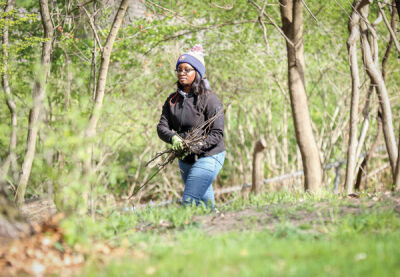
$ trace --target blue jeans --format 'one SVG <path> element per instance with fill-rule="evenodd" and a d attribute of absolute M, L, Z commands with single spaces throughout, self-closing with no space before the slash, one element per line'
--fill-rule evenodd
<path fill-rule="evenodd" d="M 212 183 L 223 166 L 226 152 L 224 151 L 212 156 L 199 158 L 194 164 L 185 163 L 179 160 L 179 165 L 181 172 L 182 179 L 185 185 L 182 200 L 183 205 L 192 204 L 193 201 L 197 205 L 202 202 L 208 206 L 209 204 L 214 209 L 215 205 L 214 192 L 213 193 Z"/>

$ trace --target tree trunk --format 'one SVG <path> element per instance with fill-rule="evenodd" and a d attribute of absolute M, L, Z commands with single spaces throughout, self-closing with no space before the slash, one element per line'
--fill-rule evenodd
<path fill-rule="evenodd" d="M 66 81 L 65 92 L 64 105 L 65 111 L 68 111 L 69 110 L 71 94 L 71 84 L 72 80 L 71 63 L 71 59 L 69 55 L 65 49 L 63 47 L 64 55 L 65 53 L 66 65 Z"/>
<path fill-rule="evenodd" d="M 358 114 L 359 96 L 359 89 L 360 85 L 358 64 L 357 51 L 357 42 L 360 36 L 359 26 L 360 16 L 356 9 L 361 5 L 362 0 L 355 0 L 353 3 L 353 9 L 349 20 L 348 27 L 350 35 L 347 41 L 347 45 L 349 56 L 349 60 L 351 72 L 352 88 L 350 110 L 350 116 L 349 139 L 347 157 L 345 188 L 347 194 L 352 193 L 353 188 L 354 172 L 356 161 L 357 135 Z"/>
<path fill-rule="evenodd" d="M 16 238 L 23 234 L 27 234 L 31 232 L 31 226 L 20 213 L 18 209 L 13 202 L 9 200 L 5 192 L 6 190 L 6 183 L 0 180 L 0 238 Z"/>
<path fill-rule="evenodd" d="M 264 138 L 261 138 L 261 139 L 257 141 L 254 149 L 253 158 L 252 184 L 251 191 L 251 192 L 255 194 L 258 194 L 261 186 L 263 185 L 264 177 L 263 163 L 262 161 L 263 155 L 262 153 L 266 147 L 266 142 Z"/>
<path fill-rule="evenodd" d="M 355 187 L 356 190 L 360 190 L 362 186 L 367 188 L 367 178 L 364 185 L 362 185 L 364 175 L 367 175 L 368 169 L 368 163 L 378 145 L 379 145 L 382 134 L 382 118 L 381 120 L 382 113 L 380 108 L 378 114 L 378 130 L 377 135 L 375 141 L 362 162 L 360 167 L 358 171 L 357 179 Z M 382 62 L 382 77 L 385 82 L 386 79 L 386 66 L 389 56 L 391 49 L 393 45 L 394 36 L 391 35 L 388 42 Z M 370 43 L 371 47 L 374 46 L 374 60 L 376 65 L 378 61 L 377 40 L 376 36 L 373 33 L 370 39 L 375 43 Z M 396 26 L 397 26 L 395 18 L 396 16 L 396 9 L 393 8 L 391 14 L 391 21 L 390 26 L 392 30 L 396 30 Z"/>
<path fill-rule="evenodd" d="M 377 135 L 374 142 L 361 164 L 359 168 L 355 185 L 355 190 L 360 190 L 362 187 L 367 188 L 368 182 L 367 184 L 368 180 L 366 177 L 365 180 L 364 185 L 362 184 L 364 175 L 365 176 L 367 176 L 368 168 L 368 163 L 376 149 L 379 145 L 381 140 L 381 137 L 383 132 L 381 116 L 381 112 L 379 110 L 378 112 L 378 116 L 377 120 L 378 124 L 378 128 Z"/>
<path fill-rule="evenodd" d="M 398 153 L 397 158 L 397 162 L 394 179 L 393 188 L 393 189 L 400 190 L 400 134 L 399 136 Z M 392 13 L 391 26 L 392 30 L 396 30 L 397 26 L 395 18 L 395 10 L 393 9 Z M 397 10 L 398 14 L 398 18 L 400 21 L 400 0 L 393 1 L 393 3 L 395 3 Z M 389 46 L 388 45 L 387 57 L 390 50 Z M 390 42 L 394 41 L 393 40 L 392 35 L 391 37 L 391 41 Z M 385 65 L 387 58 L 385 54 L 386 59 L 385 60 Z M 383 67 L 382 71 L 385 72 Z M 386 74 L 382 75 L 385 77 Z"/>
<path fill-rule="evenodd" d="M 45 86 L 50 70 L 50 59 L 52 47 L 53 33 L 53 27 L 49 11 L 48 0 L 39 0 L 40 10 L 44 32 L 45 43 L 43 43 L 41 61 L 41 71 L 36 78 L 33 93 L 33 106 L 30 111 L 27 142 L 26 151 L 23 164 L 21 170 L 16 196 L 16 200 L 19 205 L 24 202 L 24 197 L 27 185 L 30 175 L 35 152 L 38 130 L 40 123 L 40 115 L 42 108 L 43 101 L 46 95 Z"/>
<path fill-rule="evenodd" d="M 359 8 L 358 12 L 363 16 L 364 20 L 360 21 L 361 31 L 361 41 L 362 45 L 363 61 L 366 68 L 366 71 L 370 78 L 372 83 L 376 84 L 376 91 L 377 89 L 382 115 L 383 131 L 387 150 L 392 171 L 392 176 L 394 179 L 397 157 L 397 147 L 393 127 L 391 109 L 387 91 L 384 79 L 383 80 L 382 74 L 379 70 L 377 65 L 374 61 L 372 51 L 368 39 L 367 33 L 368 29 L 368 24 L 364 21 L 368 19 L 369 9 L 369 1 L 364 1 L 368 3 L 367 4 Z M 371 32 L 376 30 L 371 29 L 374 27 L 370 27 Z"/>
<path fill-rule="evenodd" d="M 8 0 L 4 12 L 6 13 L 2 39 L 2 61 L 3 65 L 2 76 L 2 86 L 5 93 L 6 101 L 8 107 L 10 112 L 11 118 L 11 130 L 8 155 L 5 161 L 0 170 L 0 180 L 5 179 L 8 172 L 11 163 L 12 175 L 16 182 L 18 177 L 17 161 L 15 151 L 17 143 L 17 118 L 16 105 L 14 101 L 12 96 L 11 91 L 9 84 L 8 73 L 8 62 L 9 30 L 8 23 L 9 19 L 7 14 L 12 11 L 14 7 L 14 0 Z"/>
<path fill-rule="evenodd" d="M 97 75 L 97 50 L 98 52 L 97 45 L 97 41 L 94 33 L 93 38 L 93 43 L 94 43 L 92 55 L 92 63 L 93 79 L 93 83 L 92 94 L 93 100 L 96 99 L 96 95 Z M 97 24 L 96 15 L 97 2 L 95 1 L 94 1 L 93 6 L 93 24 L 96 28 Z M 89 89 L 91 85 L 89 83 Z"/>
<path fill-rule="evenodd" d="M 393 189 L 398 190 L 400 190 L 400 131 L 399 132 L 399 140 L 398 151 L 399 149 L 397 163 L 394 178 Z M 400 126 L 399 125 L 399 130 L 400 130 Z"/>
<path fill-rule="evenodd" d="M 93 138 L 96 134 L 96 130 L 97 126 L 100 116 L 103 103 L 104 94 L 106 85 L 106 81 L 112 48 L 117 35 L 129 4 L 129 0 L 122 0 L 118 11 L 114 19 L 114 21 L 101 55 L 101 61 L 98 80 L 96 88 L 95 101 L 91 116 L 87 127 L 85 131 L 85 138 Z M 84 175 L 83 177 L 87 179 L 91 173 L 92 169 L 91 165 L 92 161 L 92 143 L 89 143 L 86 150 L 87 155 L 84 162 Z M 85 206 L 87 206 L 88 194 L 88 187 L 85 188 L 84 198 Z M 85 181 L 87 187 L 89 185 L 87 181 Z"/>
<path fill-rule="evenodd" d="M 391 50 L 393 45 L 394 40 L 393 36 L 390 36 L 389 39 L 384 56 L 382 60 L 382 76 L 384 81 L 386 81 L 386 77 L 387 73 L 386 70 L 386 66 L 389 56 Z M 397 29 L 396 13 L 396 10 L 393 8 L 392 7 L 391 17 L 391 21 L 390 25 L 393 31 Z"/>
<path fill-rule="evenodd" d="M 305 68 L 303 34 L 303 4 L 301 0 L 280 0 L 280 7 L 283 29 L 286 36 L 293 42 L 294 46 L 286 41 L 288 60 L 288 76 L 291 105 L 294 123 L 297 142 L 301 153 L 305 177 L 305 190 L 312 192 L 320 192 L 322 185 L 322 169 L 319 152 L 312 130 L 312 124 L 309 112 L 308 107 L 304 76 Z"/>

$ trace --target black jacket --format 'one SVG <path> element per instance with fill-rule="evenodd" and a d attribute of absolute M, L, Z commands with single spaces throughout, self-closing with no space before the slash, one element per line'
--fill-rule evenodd
<path fill-rule="evenodd" d="M 205 103 L 200 109 L 195 106 L 198 97 L 193 94 L 189 94 L 184 96 L 177 92 L 175 92 L 168 97 L 164 103 L 160 120 L 157 129 L 158 134 L 161 139 L 170 144 L 172 136 L 176 134 L 183 138 L 194 128 L 198 127 L 207 120 L 217 114 L 223 108 L 222 104 L 217 95 L 212 92 L 208 93 Z M 201 146 L 204 154 L 198 156 L 210 156 L 221 152 L 225 150 L 225 147 L 223 139 L 224 133 L 224 117 L 223 112 L 213 123 L 203 142 L 205 146 Z M 184 162 L 191 163 L 195 161 L 193 153 L 184 159 Z"/>

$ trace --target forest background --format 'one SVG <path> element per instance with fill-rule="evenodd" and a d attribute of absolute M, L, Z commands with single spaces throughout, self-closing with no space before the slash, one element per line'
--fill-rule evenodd
<path fill-rule="evenodd" d="M 258 9 L 248 1 L 202 2 L 168 1 L 164 2 L 136 1 L 129 9 L 112 50 L 103 105 L 95 137 L 89 139 L 84 136 L 93 107 L 101 57 L 99 43 L 104 44 L 118 4 L 112 1 L 83 4 L 79 2 L 56 3 L 49 1 L 54 31 L 50 68 L 33 165 L 24 197 L 28 199 L 48 195 L 57 199 L 58 205 L 77 208 L 79 196 L 87 188 L 82 185 L 82 162 L 87 154 L 87 146 L 93 143 L 91 184 L 90 188 L 93 206 L 114 195 L 115 199 L 132 194 L 155 170 L 143 165 L 166 146 L 155 133 L 163 102 L 174 91 L 176 79 L 174 69 L 176 58 L 197 43 L 203 44 L 206 55 L 207 77 L 213 89 L 225 104 L 227 158 L 223 169 L 215 184 L 216 188 L 251 183 L 252 153 L 257 139 L 264 136 L 267 142 L 265 153 L 265 177 L 302 170 L 301 154 L 296 143 L 287 82 L 287 58 L 284 39 L 278 30 L 264 18 L 265 34 L 260 22 Z M 346 43 L 349 35 L 347 25 L 351 11 L 349 1 L 307 1 L 312 11 L 304 13 L 304 47 L 306 66 L 305 75 L 307 96 L 313 131 L 320 151 L 320 157 L 323 167 L 332 162 L 345 159 L 347 154 L 352 85 Z M 16 193 L 19 174 L 26 149 L 29 112 L 33 105 L 32 95 L 33 85 L 39 73 L 43 30 L 37 1 L 17 1 L 7 20 L 1 22 L 9 26 L 9 39 L 7 67 L 10 88 L 17 116 L 15 159 L 6 177 L 10 195 Z M 138 195 L 138 201 L 157 200 L 179 197 L 182 187 L 177 167 L 170 166 L 155 177 Z M 399 78 L 398 53 L 393 46 L 386 63 L 386 83 L 395 125 L 399 117 Z M 0 112 L 0 161 L 7 160 L 12 129 L 10 111 L 6 105 L 6 95 L 2 93 L 3 107 Z M 370 125 L 362 151 L 369 151 L 378 133 L 377 114 L 379 103 L 377 94 L 372 94 L 369 109 Z M 390 35 L 383 21 L 376 26 L 379 60 L 383 59 Z M 370 81 L 364 70 L 360 70 L 361 85 L 360 114 L 366 99 Z M 280 22 L 279 3 L 265 5 L 265 10 L 276 22 Z M 387 167 L 372 184 L 372 189 L 383 184 L 388 188 L 392 183 L 383 181 L 390 172 Z M 333 190 L 334 170 L 327 170 L 324 185 L 327 190 Z M 302 190 L 302 179 L 297 179 L 283 185 L 290 190 Z M 372 170 L 386 164 L 386 154 L 376 154 L 379 160 L 372 160 Z M 370 22 L 379 16 L 377 5 L 371 5 Z M 390 10 L 387 4 L 385 11 L 390 20 Z M 361 64 L 361 50 L 358 55 Z"/>
<path fill-rule="evenodd" d="M 164 100 L 175 88 L 174 65 L 178 56 L 197 43 L 203 44 L 206 54 L 207 79 L 225 105 L 227 159 L 215 186 L 220 187 L 251 183 L 252 153 L 257 138 L 265 137 L 267 142 L 265 153 L 265 178 L 302 169 L 301 156 L 296 143 L 287 82 L 287 60 L 284 38 L 270 22 L 260 23 L 258 10 L 250 1 L 218 2 L 167 2 L 137 1 L 130 7 L 112 50 L 105 94 L 96 136 L 89 138 L 84 135 L 93 107 L 101 57 L 99 43 L 103 45 L 119 4 L 113 2 L 81 4 L 68 1 L 64 3 L 50 2 L 51 19 L 54 26 L 54 37 L 43 109 L 41 113 L 36 151 L 25 198 L 54 196 L 58 205 L 74 207 L 79 203 L 79 195 L 88 188 L 82 185 L 82 165 L 88 144 L 92 145 L 91 162 L 95 169 L 90 176 L 90 195 L 94 206 L 106 199 L 130 195 L 145 181 L 154 170 L 143 165 L 167 146 L 158 139 L 155 129 Z M 304 15 L 304 48 L 306 64 L 305 77 L 309 110 L 323 168 L 330 162 L 344 159 L 347 155 L 351 93 L 351 80 L 346 43 L 348 36 L 347 24 L 351 12 L 349 1 L 308 1 L 312 11 Z M 38 3 L 30 1 L 17 1 L 15 7 L 1 23 L 9 28 L 8 60 L 6 69 L 17 117 L 15 159 L 11 164 L 7 180 L 10 194 L 16 193 L 20 169 L 25 157 L 29 112 L 33 105 L 32 87 L 40 72 L 41 42 L 44 42 Z M 140 201 L 165 199 L 179 197 L 182 187 L 176 167 L 171 166 L 156 176 L 137 197 Z M 394 123 L 398 122 L 399 112 L 398 77 L 398 54 L 394 47 L 388 56 L 386 67 L 387 77 L 386 84 L 392 109 Z M 0 116 L 0 158 L 5 162 L 9 154 L 10 135 L 13 129 L 10 120 L 10 112 L 4 100 Z M 373 94 L 369 109 L 370 125 L 362 150 L 368 151 L 375 140 L 377 133 L 377 112 L 379 105 L 378 96 Z M 384 23 L 376 25 L 379 60 L 383 59 L 390 35 Z M 370 80 L 365 71 L 361 71 L 361 103 L 365 103 Z M 279 22 L 279 4 L 266 4 L 265 11 Z M 324 184 L 327 190 L 333 190 L 333 173 L 327 170 Z M 386 169 L 373 184 L 372 189 L 381 184 L 387 187 L 392 183 L 377 180 L 385 180 Z M 302 190 L 302 181 L 288 182 L 285 187 L 291 190 Z M 378 159 L 372 168 L 384 165 L 386 156 L 378 153 Z M 371 5 L 371 23 L 379 14 L 378 6 Z M 386 5 L 386 15 L 390 18 L 389 9 Z"/>
<path fill-rule="evenodd" d="M 309 127 L 314 137 L 323 174 L 318 186 L 325 193 L 351 193 L 354 189 L 373 194 L 395 189 L 394 184 L 400 182 L 398 150 L 387 153 L 398 147 L 400 109 L 399 78 L 399 19 L 394 1 L 335 0 L 279 1 L 126 1 L 57 1 L 1 0 L 2 57 L 1 62 L 2 84 L 0 118 L 0 172 L 1 196 L 22 205 L 41 199 L 54 201 L 57 209 L 72 217 L 85 215 L 90 210 L 91 223 L 101 219 L 111 211 L 129 206 L 127 199 L 134 193 L 133 204 L 179 199 L 183 189 L 177 164 L 169 165 L 147 183 L 157 167 L 156 163 L 146 166 L 147 161 L 169 147 L 157 137 L 156 128 L 164 101 L 176 88 L 175 60 L 195 44 L 201 44 L 205 50 L 207 77 L 213 90 L 223 102 L 225 109 L 225 140 L 227 154 L 224 166 L 214 185 L 215 190 L 252 183 L 253 152 L 258 140 L 263 137 L 266 141 L 262 163 L 263 179 L 302 170 L 304 155 L 300 150 L 293 115 L 295 90 L 290 87 L 287 50 L 292 38 L 281 22 L 281 3 L 296 3 L 303 8 L 299 26 L 303 26 L 304 60 L 304 80 L 308 111 L 311 122 Z M 252 199 L 257 203 L 274 203 L 283 196 L 274 197 L 276 191 L 287 192 L 299 201 L 309 196 L 303 190 L 313 191 L 306 178 L 298 177 L 260 187 L 262 191 L 270 193 L 268 200 Z M 107 227 L 92 227 L 106 237 L 122 230 L 112 225 L 125 226 L 142 219 L 113 218 Z M 351 40 L 351 20 L 365 12 L 359 7 L 368 3 L 369 14 L 357 22 L 362 30 L 361 39 Z M 371 50 L 375 67 L 382 76 L 387 98 L 382 98 L 382 84 L 374 79 L 367 61 L 366 40 Z M 177 209 L 168 214 L 174 226 L 186 226 L 190 212 Z M 69 221 L 70 243 L 81 241 L 80 219 Z M 391 214 L 380 226 L 398 228 L 398 217 Z M 162 211 L 145 215 L 163 226 Z M 391 146 L 387 128 L 390 124 L 396 141 Z M 359 84 L 353 71 L 356 67 L 359 71 Z M 220 203 L 231 196 L 218 195 Z M 391 121 L 388 125 L 388 106 L 389 102 Z"/>

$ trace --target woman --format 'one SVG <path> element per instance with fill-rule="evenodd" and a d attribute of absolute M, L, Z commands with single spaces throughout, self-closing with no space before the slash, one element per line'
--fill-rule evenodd
<path fill-rule="evenodd" d="M 195 45 L 190 52 L 182 55 L 178 58 L 176 66 L 177 78 L 177 91 L 171 94 L 166 100 L 163 106 L 162 113 L 157 129 L 159 137 L 164 141 L 172 144 L 172 149 L 178 153 L 182 153 L 179 158 L 179 165 L 181 172 L 182 179 L 185 185 L 182 200 L 183 205 L 195 203 L 197 205 L 202 202 L 214 209 L 215 205 L 214 195 L 212 183 L 222 167 L 225 157 L 225 148 L 223 139 L 224 133 L 224 122 L 223 107 L 221 101 L 210 89 L 207 81 L 204 77 L 205 73 L 205 66 L 201 45 Z M 193 130 L 198 127 L 202 126 L 205 121 L 216 116 L 216 118 L 209 128 L 204 128 L 202 135 L 203 139 L 193 144 L 186 148 L 183 140 L 193 134 Z"/>

